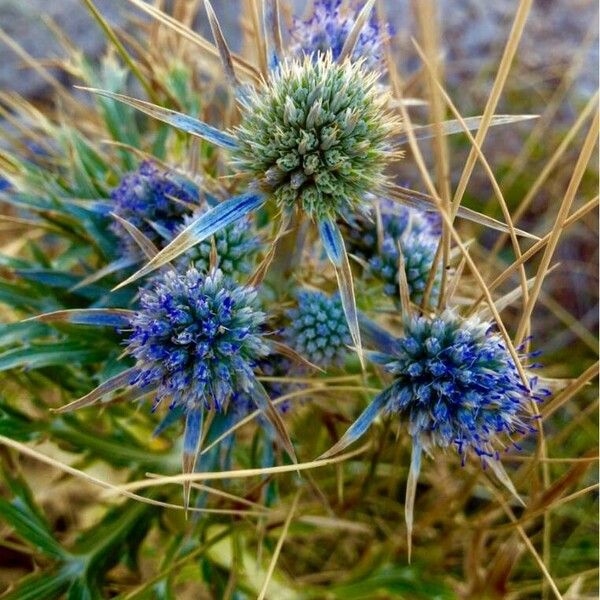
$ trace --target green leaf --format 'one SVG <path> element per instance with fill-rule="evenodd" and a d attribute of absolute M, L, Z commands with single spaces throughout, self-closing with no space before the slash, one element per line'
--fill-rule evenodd
<path fill-rule="evenodd" d="M 0 517 L 24 540 L 40 552 L 53 559 L 64 559 L 68 554 L 54 538 L 48 524 L 35 505 L 26 483 L 22 480 L 13 477 L 5 471 L 4 480 L 14 497 L 10 501 L 0 498 Z"/>
<path fill-rule="evenodd" d="M 2 596 L 2 600 L 51 600 L 61 597 L 63 593 L 69 585 L 71 577 L 69 572 L 63 570 L 56 572 L 45 572 L 23 579 L 16 589 L 12 590 L 9 594 Z"/>
<path fill-rule="evenodd" d="M 50 366 L 63 366 L 74 363 L 88 364 L 100 361 L 105 357 L 105 352 L 101 349 L 95 348 L 71 342 L 61 342 L 52 344 L 38 344 L 11 350 L 0 354 L 0 372 L 16 368 L 37 369 Z"/>

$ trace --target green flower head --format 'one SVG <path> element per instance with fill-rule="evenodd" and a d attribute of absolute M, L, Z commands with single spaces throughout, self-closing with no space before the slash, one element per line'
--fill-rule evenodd
<path fill-rule="evenodd" d="M 273 196 L 280 208 L 300 207 L 316 219 L 334 216 L 345 208 L 354 208 L 363 202 L 365 193 L 380 189 L 385 181 L 383 170 L 393 151 L 389 138 L 397 121 L 386 111 L 387 96 L 377 84 L 377 74 L 363 70 L 363 61 L 336 63 L 330 54 L 283 61 L 264 85 L 249 91 L 242 99 L 242 120 L 236 131 L 237 147 L 234 151 L 234 161 L 264 193 Z"/>

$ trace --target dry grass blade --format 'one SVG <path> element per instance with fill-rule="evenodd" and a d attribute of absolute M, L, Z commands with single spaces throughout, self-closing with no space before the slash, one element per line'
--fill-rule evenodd
<path fill-rule="evenodd" d="M 94 4 L 93 0 L 82 0 L 106 36 L 114 46 L 118 53 L 141 85 L 148 96 L 155 102 L 157 98 L 152 87 L 139 69 L 137 64 L 131 57 L 108 23 L 102 16 Z"/>
<path fill-rule="evenodd" d="M 521 219 L 548 178 L 554 171 L 560 160 L 571 143 L 585 122 L 589 117 L 598 104 L 598 91 L 589 101 L 579 115 L 563 139 L 528 190 L 526 195 L 521 201 L 512 219 L 516 224 Z M 502 234 L 493 246 L 490 256 L 491 261 L 503 246 L 506 240 L 506 236 Z"/>
<path fill-rule="evenodd" d="M 562 202 L 536 275 L 536 279 L 530 297 L 522 313 L 515 338 L 517 345 L 521 343 L 528 328 L 529 321 L 536 303 L 553 255 L 555 251 L 570 209 L 598 139 L 599 120 L 597 112 L 587 135 L 581 152 L 579 156 L 566 192 Z"/>
<path fill-rule="evenodd" d="M 499 314 L 495 307 L 493 298 L 480 272 L 453 225 L 453 217 L 449 215 L 437 193 L 426 167 L 422 154 L 412 131 L 412 125 L 410 117 L 406 108 L 402 106 L 401 110 L 404 121 L 408 127 L 409 143 L 420 172 L 438 211 L 444 223 L 448 226 L 451 237 L 459 248 L 466 261 L 468 266 L 484 296 L 509 352 L 514 362 L 524 386 L 529 390 L 529 382 L 515 347 Z"/>
<path fill-rule="evenodd" d="M 408 318 L 412 314 L 410 299 L 410 291 L 407 278 L 403 251 L 399 239 L 397 243 L 398 249 L 398 278 L 399 292 L 401 304 L 402 314 L 404 318 Z M 434 270 L 435 265 L 431 266 Z"/>
<path fill-rule="evenodd" d="M 300 495 L 300 491 L 297 491 L 288 514 L 284 523 L 282 531 L 275 548 L 267 572 L 264 583 L 258 595 L 257 600 L 264 600 L 272 576 L 289 529 L 293 517 L 296 511 Z"/>
<path fill-rule="evenodd" d="M 596 362 L 585 370 L 577 379 L 558 394 L 547 404 L 541 410 L 543 419 L 547 419 L 567 402 L 590 382 L 594 378 L 598 376 L 600 363 Z"/>
<path fill-rule="evenodd" d="M 234 89 L 239 86 L 239 82 L 236 76 L 233 64 L 232 56 L 215 13 L 213 8 L 209 0 L 204 0 L 204 4 L 207 14 L 210 26 L 219 54 L 226 78 L 230 84 Z"/>
<path fill-rule="evenodd" d="M 520 259 L 511 263 L 505 270 L 488 285 L 488 290 L 493 291 L 500 285 L 506 281 L 519 266 L 527 261 L 543 248 L 544 248 L 550 239 L 551 233 L 548 233 L 523 254 Z M 588 202 L 569 217 L 562 226 L 563 230 L 584 217 L 599 205 L 599 196 Z M 485 299 L 483 294 L 472 304 L 471 313 L 475 313 L 480 305 Z"/>
<path fill-rule="evenodd" d="M 332 458 L 288 465 L 283 465 L 272 467 L 213 472 L 200 472 L 161 477 L 154 479 L 144 479 L 121 485 L 118 489 L 124 491 L 129 491 L 172 484 L 181 484 L 187 481 L 191 482 L 257 477 L 308 470 L 327 466 L 348 460 L 365 452 L 370 448 L 370 442 L 353 451 Z"/>
<path fill-rule="evenodd" d="M 154 6 L 141 0 L 127 0 L 132 4 L 147 14 L 156 19 L 189 41 L 193 43 L 212 56 L 216 58 L 220 58 L 219 51 L 216 47 L 203 37 Z M 238 56 L 234 54 L 232 57 L 233 64 L 242 72 L 251 78 L 256 82 L 260 80 L 260 75 L 254 67 Z"/>
<path fill-rule="evenodd" d="M 118 215 L 114 213 L 110 213 L 113 218 L 128 232 L 147 258 L 151 259 L 158 254 L 158 250 L 151 240 L 147 238 L 144 233 L 131 223 Z"/>
<path fill-rule="evenodd" d="M 357 17 L 345 41 L 341 51 L 337 59 L 337 61 L 341 63 L 345 60 L 351 57 L 355 49 L 358 39 L 363 28 L 369 17 L 374 5 L 375 0 L 367 0 Z"/>
<path fill-rule="evenodd" d="M 489 488 L 492 492 L 510 519 L 515 525 L 518 532 L 546 579 L 557 599 L 562 600 L 562 596 L 555 583 L 552 577 L 548 571 L 542 559 L 539 555 L 522 526 L 518 524 L 518 520 L 499 492 L 495 488 L 491 487 Z"/>
<path fill-rule="evenodd" d="M 533 2 L 533 0 L 520 0 L 520 1 L 499 67 L 498 72 L 488 99 L 482 118 L 482 123 L 475 137 L 476 145 L 472 147 L 467 159 L 453 198 L 453 207 L 454 215 L 463 197 L 477 160 L 477 154 L 476 147 L 481 147 L 493 118 L 501 94 L 505 84 Z"/>
<path fill-rule="evenodd" d="M 463 127 L 464 132 L 467 136 L 472 146 L 471 152 L 475 152 L 476 156 L 480 161 L 487 175 L 502 211 L 504 219 L 509 229 L 509 234 L 517 261 L 521 256 L 521 251 L 517 237 L 517 234 L 507 205 L 501 190 L 492 170 L 486 158 L 476 140 L 470 132 L 467 125 L 452 101 L 438 80 L 433 69 L 424 53 L 414 39 L 413 42 L 430 75 L 434 85 L 456 118 Z M 520 265 L 519 271 L 521 288 L 524 302 L 528 301 L 528 292 L 526 275 L 524 265 Z"/>
<path fill-rule="evenodd" d="M 21 443 L 1 435 L 0 436 L 0 444 L 12 448 L 20 453 L 50 466 L 68 474 L 110 491 L 118 495 L 137 501 L 155 506 L 183 511 L 185 506 L 168 503 L 137 495 L 128 491 L 119 489 L 117 486 L 97 478 L 43 454 Z M 224 509 L 212 509 L 191 507 L 189 511 L 200 513 L 227 514 L 254 516 L 264 516 L 264 511 L 247 511 Z"/>

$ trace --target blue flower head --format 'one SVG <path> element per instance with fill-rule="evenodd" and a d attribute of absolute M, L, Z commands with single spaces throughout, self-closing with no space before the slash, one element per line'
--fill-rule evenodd
<path fill-rule="evenodd" d="M 193 183 L 173 174 L 163 171 L 150 161 L 143 161 L 136 171 L 126 174 L 111 194 L 114 205 L 113 212 L 136 227 L 159 248 L 163 247 L 178 230 L 184 218 L 198 203 L 198 189 Z M 118 223 L 113 223 L 112 228 L 121 241 L 123 256 L 140 257 L 140 250 L 126 230 Z"/>
<path fill-rule="evenodd" d="M 255 290 L 238 286 L 216 269 L 204 276 L 193 267 L 184 274 L 168 272 L 141 295 L 141 306 L 130 323 L 133 331 L 128 340 L 128 350 L 136 358 L 136 371 L 129 383 L 143 389 L 156 389 L 155 405 L 168 398 L 170 408 L 181 407 L 186 411 L 203 409 L 225 410 L 228 402 L 235 392 L 251 390 L 254 380 L 253 368 L 257 360 L 269 351 L 261 335 L 261 327 L 266 317 L 257 307 Z"/>
<path fill-rule="evenodd" d="M 243 219 L 215 232 L 213 238 L 205 240 L 192 248 L 178 260 L 178 264 L 187 267 L 190 263 L 202 273 L 208 272 L 214 243 L 217 261 L 215 266 L 219 268 L 226 276 L 233 277 L 238 275 L 251 273 L 254 258 L 260 248 L 260 242 L 253 230 L 249 219 Z M 182 230 L 199 218 L 200 212 L 190 215 L 186 215 L 180 228 Z"/>
<path fill-rule="evenodd" d="M 422 211 L 404 206 L 390 200 L 381 200 L 377 211 L 370 208 L 356 215 L 345 215 L 347 224 L 344 228 L 350 251 L 354 254 L 367 261 L 380 253 L 380 234 L 382 238 L 381 243 L 388 239 L 396 243 L 404 237 L 410 235 L 425 235 L 433 237 L 438 237 L 440 233 L 428 214 Z M 381 222 L 380 233 L 378 229 L 378 218 Z"/>
<path fill-rule="evenodd" d="M 501 337 L 491 331 L 491 325 L 476 318 L 465 320 L 452 311 L 448 310 L 435 318 L 415 317 L 406 320 L 403 337 L 396 339 L 386 352 L 372 354 L 372 359 L 395 377 L 394 381 L 381 395 L 385 401 L 384 409 L 406 420 L 409 432 L 417 444 L 424 448 L 455 446 L 462 458 L 471 450 L 481 457 L 496 457 L 502 444 L 498 435 L 524 434 L 533 430 L 526 407 L 531 399 L 540 400 L 524 386 L 514 363 Z"/>
<path fill-rule="evenodd" d="M 426 234 L 409 234 L 402 237 L 399 241 L 395 241 L 391 238 L 386 238 L 382 244 L 381 251 L 370 259 L 369 268 L 372 275 L 384 282 L 384 292 L 388 295 L 399 299 L 399 282 L 398 278 L 399 258 L 400 250 L 403 257 L 407 282 L 411 301 L 417 304 L 421 303 L 434 260 L 439 240 Z M 434 303 L 438 300 L 441 278 L 441 265 L 436 271 L 430 297 L 430 302 Z"/>
<path fill-rule="evenodd" d="M 323 367 L 338 366 L 342 365 L 349 352 L 348 347 L 352 342 L 339 296 L 329 297 L 322 292 L 303 291 L 298 294 L 298 307 L 287 312 L 291 323 L 286 331 L 286 336 L 291 347 L 315 365 Z"/>
<path fill-rule="evenodd" d="M 305 21 L 295 18 L 290 32 L 294 43 L 291 48 L 291 52 L 295 55 L 324 53 L 331 49 L 334 60 L 340 55 L 345 42 L 356 21 L 360 6 L 355 5 L 347 9 L 342 8 L 342 0 L 315 0 L 312 15 Z M 352 56 L 353 60 L 364 59 L 367 69 L 382 69 L 384 60 L 384 39 L 389 32 L 379 26 L 375 12 L 373 12 L 371 17 L 365 24 L 360 34 Z"/>

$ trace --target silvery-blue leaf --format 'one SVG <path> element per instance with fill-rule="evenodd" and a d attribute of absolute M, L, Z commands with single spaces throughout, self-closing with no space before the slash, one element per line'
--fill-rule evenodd
<path fill-rule="evenodd" d="M 236 138 L 231 135 L 190 116 L 168 109 L 155 105 L 149 102 L 137 99 L 124 95 L 94 88 L 81 87 L 79 88 L 99 95 L 116 100 L 133 107 L 149 116 L 166 123 L 180 130 L 202 138 L 209 142 L 226 149 L 235 149 L 237 146 Z"/>
<path fill-rule="evenodd" d="M 188 411 L 186 417 L 183 451 L 182 464 L 184 474 L 188 474 L 193 472 L 198 454 L 203 421 L 203 408 L 195 408 Z M 186 515 L 189 506 L 189 502 L 191 487 L 191 482 L 187 481 L 183 484 L 184 492 L 184 504 Z"/>
<path fill-rule="evenodd" d="M 48 323 L 55 322 L 60 322 L 81 325 L 97 326 L 116 327 L 125 327 L 129 326 L 131 317 L 135 314 L 133 311 L 122 309 L 75 309 L 54 311 L 33 317 L 32 320 Z"/>
<path fill-rule="evenodd" d="M 407 547 L 408 561 L 410 564 L 412 551 L 412 535 L 414 519 L 414 507 L 417 485 L 420 472 L 422 450 L 420 442 L 414 437 L 411 458 L 411 463 L 407 483 L 405 501 L 405 519 L 407 531 Z"/>
<path fill-rule="evenodd" d="M 368 318 L 362 313 L 359 312 L 358 316 L 360 329 L 362 337 L 366 344 L 387 355 L 392 355 L 395 353 L 397 344 L 396 338 L 390 334 L 377 324 Z"/>
<path fill-rule="evenodd" d="M 265 37 L 267 45 L 267 63 L 270 70 L 275 69 L 279 63 L 283 54 L 283 47 L 280 24 L 279 0 L 265 0 L 263 4 Z"/>
<path fill-rule="evenodd" d="M 273 427 L 280 442 L 294 463 L 297 463 L 296 455 L 290 438 L 284 423 L 277 409 L 276 409 L 260 381 L 254 378 L 252 385 L 248 391 L 257 407 L 262 410 L 265 416 Z"/>
<path fill-rule="evenodd" d="M 118 289 L 157 269 L 173 260 L 197 244 L 208 238 L 218 231 L 239 220 L 260 207 L 265 203 L 266 199 L 263 195 L 252 192 L 231 198 L 221 203 L 202 215 L 187 227 L 141 269 L 114 289 Z"/>
<path fill-rule="evenodd" d="M 60 413 L 68 412 L 95 404 L 98 401 L 104 396 L 120 388 L 127 387 L 138 372 L 137 368 L 134 367 L 122 372 L 106 381 L 90 392 L 81 398 L 74 401 L 54 411 Z"/>
<path fill-rule="evenodd" d="M 341 266 L 344 250 L 344 246 L 342 237 L 338 227 L 332 219 L 324 219 L 319 222 L 319 229 L 320 235 L 324 248 L 329 259 L 336 267 Z"/>
<path fill-rule="evenodd" d="M 352 274 L 347 253 L 341 233 L 337 225 L 330 219 L 322 219 L 319 223 L 319 228 L 323 244 L 328 257 L 334 266 L 342 305 L 350 333 L 359 359 L 363 366 L 363 356 L 362 349 Z"/>
<path fill-rule="evenodd" d="M 321 459 L 329 458 L 341 452 L 364 434 L 383 409 L 388 402 L 391 394 L 389 387 L 375 397 L 356 420 L 348 429 L 336 444 L 318 458 Z"/>

